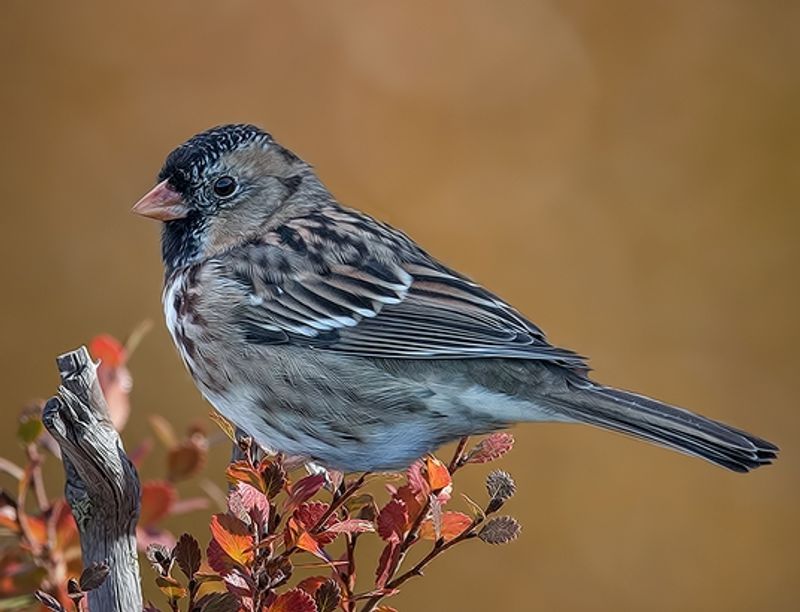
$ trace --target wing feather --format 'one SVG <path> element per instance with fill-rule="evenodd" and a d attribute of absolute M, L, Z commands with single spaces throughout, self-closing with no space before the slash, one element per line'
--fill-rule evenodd
<path fill-rule="evenodd" d="M 264 271 L 259 279 L 247 280 L 244 266 L 230 266 L 237 272 L 229 277 L 249 290 L 247 305 L 237 312 L 238 322 L 250 341 L 268 344 L 293 343 L 317 349 L 358 356 L 403 359 L 462 359 L 490 357 L 547 360 L 570 366 L 586 368 L 585 360 L 571 351 L 555 347 L 548 343 L 542 331 L 509 305 L 479 285 L 439 264 L 408 241 L 393 258 L 366 257 L 359 261 L 326 261 L 322 266 L 308 261 L 286 266 L 281 275 L 274 270 Z M 278 249 L 282 246 L 265 243 L 263 249 Z"/>

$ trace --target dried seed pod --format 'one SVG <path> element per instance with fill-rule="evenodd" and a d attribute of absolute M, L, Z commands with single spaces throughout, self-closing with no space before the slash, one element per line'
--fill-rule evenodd
<path fill-rule="evenodd" d="M 500 516 L 489 520 L 479 532 L 478 537 L 485 542 L 491 544 L 506 544 L 516 539 L 521 531 L 521 526 L 517 520 L 509 516 Z"/>

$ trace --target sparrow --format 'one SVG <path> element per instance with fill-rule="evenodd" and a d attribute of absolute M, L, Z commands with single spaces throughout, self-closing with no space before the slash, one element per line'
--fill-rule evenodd
<path fill-rule="evenodd" d="M 585 357 L 549 343 L 541 329 L 496 295 L 436 260 L 404 233 L 361 212 L 340 205 L 309 164 L 254 125 L 224 125 L 196 135 L 168 154 L 155 187 L 135 204 L 133 212 L 162 222 L 161 250 L 165 272 L 163 303 L 167 326 L 184 363 L 205 399 L 264 448 L 299 457 L 345 472 L 394 470 L 405 467 L 442 444 L 465 436 L 488 433 L 522 422 L 582 423 L 633 436 L 742 473 L 769 463 L 777 457 L 777 446 L 734 427 L 638 394 L 593 382 Z"/>

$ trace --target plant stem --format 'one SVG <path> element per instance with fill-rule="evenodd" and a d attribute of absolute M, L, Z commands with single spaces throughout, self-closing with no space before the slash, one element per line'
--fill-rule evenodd
<path fill-rule="evenodd" d="M 0 471 L 4 472 L 11 476 L 17 480 L 21 480 L 24 476 L 24 472 L 23 468 L 22 468 L 11 461 L 3 457 L 0 457 Z"/>
<path fill-rule="evenodd" d="M 42 464 L 42 457 L 35 444 L 27 444 L 26 449 L 27 457 L 31 465 L 31 482 L 36 498 L 38 507 L 41 512 L 45 512 L 49 508 L 50 503 L 45 489 L 41 466 Z"/>
<path fill-rule="evenodd" d="M 452 459 L 448 467 L 451 475 L 463 465 L 462 461 L 463 455 L 464 450 L 468 442 L 469 438 L 468 436 L 463 436 L 459 441 L 455 451 Z"/>
<path fill-rule="evenodd" d="M 327 520 L 342 506 L 344 502 L 355 494 L 363 485 L 367 477 L 372 472 L 365 472 L 339 496 L 334 498 L 326 511 L 309 531 L 312 535 L 320 532 L 324 530 L 324 526 Z M 293 545 L 280 554 L 286 559 L 297 550 L 297 546 Z"/>
<path fill-rule="evenodd" d="M 348 612 L 355 612 L 355 601 L 353 597 L 353 585 L 355 573 L 355 548 L 357 540 L 357 534 L 346 534 L 346 551 L 347 565 L 346 574 L 341 577 L 345 592 L 343 598 L 346 603 Z"/>
<path fill-rule="evenodd" d="M 425 567 L 430 563 L 438 556 L 450 548 L 461 542 L 476 536 L 475 532 L 475 528 L 483 522 L 483 517 L 476 517 L 470 526 L 464 530 L 461 534 L 446 542 L 440 539 L 434 546 L 429 553 L 410 569 L 387 583 L 383 591 L 390 592 L 398 588 L 408 580 L 416 576 L 421 576 Z M 372 612 L 385 595 L 379 593 L 371 596 L 360 612 Z"/>
<path fill-rule="evenodd" d="M 323 530 L 326 522 L 343 504 L 348 499 L 354 495 L 363 485 L 370 472 L 365 472 L 339 496 L 334 498 L 326 511 L 322 515 L 310 531 L 310 533 L 315 534 Z"/>
<path fill-rule="evenodd" d="M 415 519 L 408 533 L 401 544 L 400 552 L 395 563 L 389 572 L 389 580 L 384 588 L 388 590 L 395 588 L 391 585 L 400 580 L 397 584 L 401 584 L 414 575 L 408 572 L 421 571 L 422 567 L 435 557 L 458 541 L 465 539 L 468 532 L 475 527 L 475 523 L 456 538 L 439 546 L 439 542 L 423 560 L 423 565 L 418 564 L 397 579 L 392 578 L 402 564 L 410 548 L 417 540 L 418 534 L 431 506 L 431 499 L 429 495 Z M 465 436 L 460 439 L 452 458 L 448 466 L 448 470 L 451 476 L 463 465 L 462 460 L 464 450 L 470 437 Z M 384 595 L 374 595 L 361 612 L 370 612 L 382 599 Z"/>

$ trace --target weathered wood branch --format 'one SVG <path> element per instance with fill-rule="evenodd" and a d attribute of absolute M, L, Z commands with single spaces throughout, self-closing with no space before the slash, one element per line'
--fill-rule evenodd
<path fill-rule="evenodd" d="M 85 346 L 57 357 L 57 362 L 62 382 L 57 395 L 48 401 L 43 412 L 44 425 L 60 446 L 66 477 L 66 497 L 78 525 L 84 566 L 94 563 L 106 563 L 111 571 L 101 586 L 89 592 L 88 601 L 91 612 L 134 612 L 143 610 L 135 531 L 140 509 L 140 484 L 136 470 L 126 454 L 119 436 L 110 421 L 105 400 L 96 375 L 96 368 Z"/>

